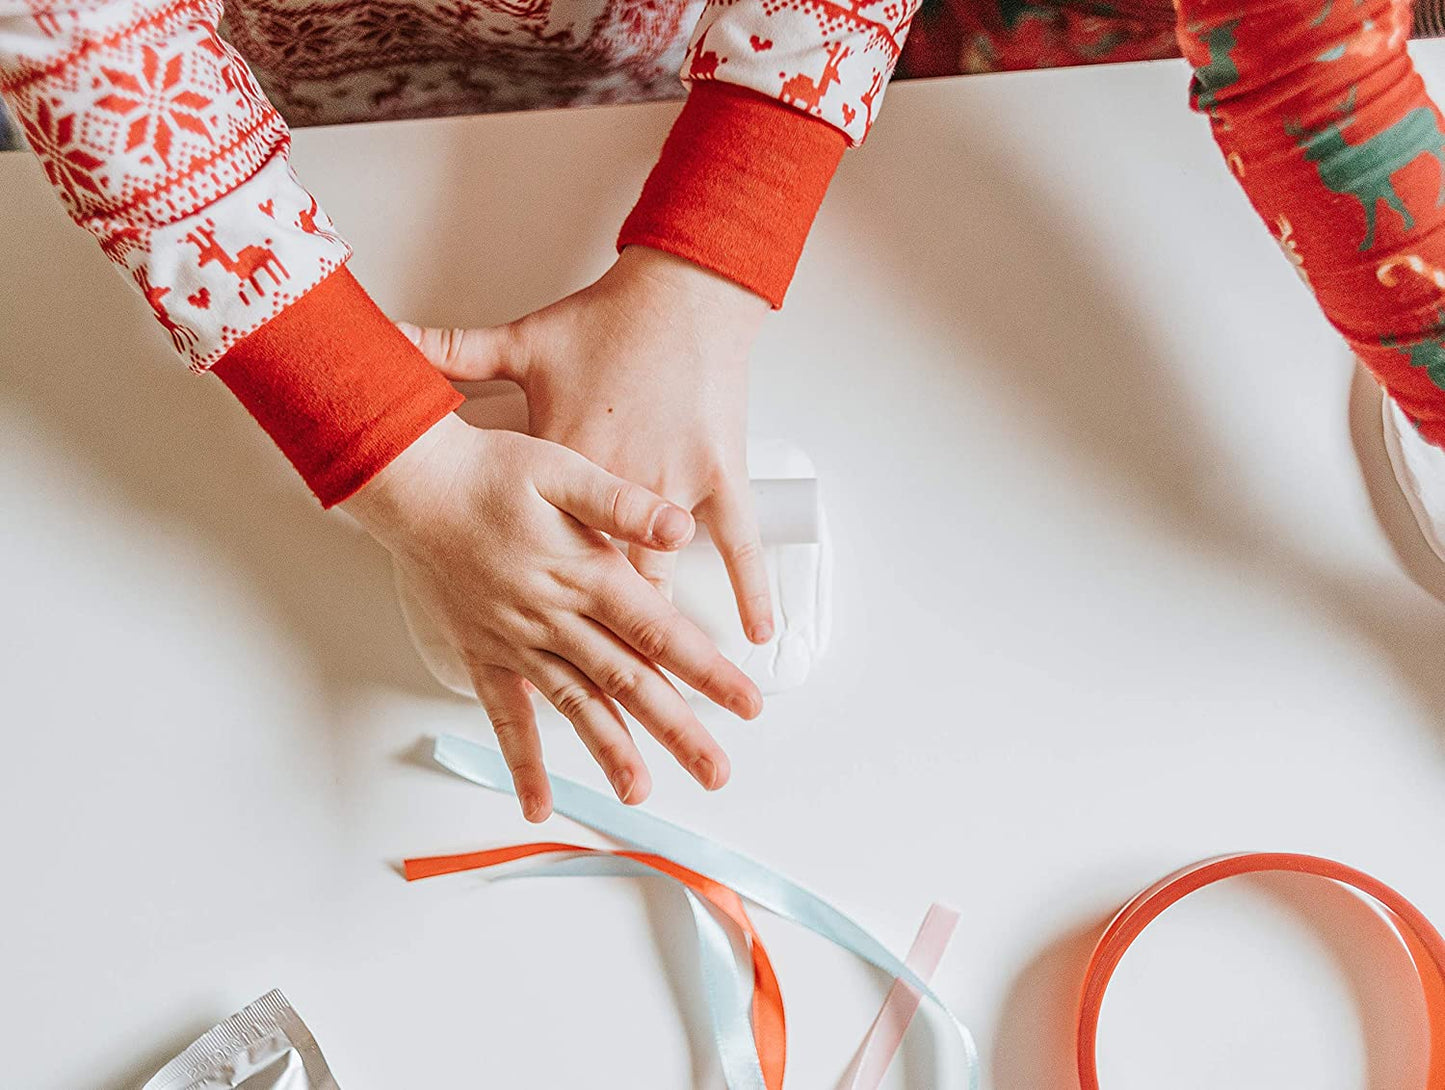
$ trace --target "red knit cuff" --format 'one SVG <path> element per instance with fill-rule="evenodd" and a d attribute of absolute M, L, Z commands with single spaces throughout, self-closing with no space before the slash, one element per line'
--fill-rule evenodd
<path fill-rule="evenodd" d="M 638 203 L 622 227 L 617 248 L 638 244 L 669 252 L 719 273 L 780 307 L 814 218 L 848 143 L 843 133 L 832 125 L 749 90 L 716 81 L 694 82 L 685 106 L 674 125 Z"/>
<path fill-rule="evenodd" d="M 346 500 L 434 424 L 456 409 L 464 400 L 378 308 L 344 266 L 266 324 L 230 349 L 213 369 L 274 440 L 326 508 Z"/>

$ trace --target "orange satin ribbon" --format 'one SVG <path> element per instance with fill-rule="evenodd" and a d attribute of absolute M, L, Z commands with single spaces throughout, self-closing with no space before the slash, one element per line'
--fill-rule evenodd
<path fill-rule="evenodd" d="M 1142 931 L 1170 906 L 1203 887 L 1233 876 L 1265 872 L 1291 872 L 1332 880 L 1362 892 L 1378 902 L 1403 941 L 1421 983 L 1429 1021 L 1429 1062 L 1426 1090 L 1445 1090 L 1445 941 L 1423 914 L 1401 895 L 1367 874 L 1324 858 L 1284 853 L 1247 853 L 1208 860 L 1175 872 L 1136 896 L 1107 926 L 1091 958 L 1082 990 L 1077 1025 L 1077 1061 L 1081 1090 L 1099 1090 L 1096 1062 L 1098 1023 L 1107 986 L 1122 957 Z"/>
<path fill-rule="evenodd" d="M 1080 1090 L 1099 1090 L 1096 1057 L 1098 1026 L 1105 993 L 1118 964 L 1138 936 L 1169 907 L 1205 886 L 1234 876 L 1270 872 L 1291 872 L 1330 880 L 1350 887 L 1376 900 L 1400 937 L 1419 978 L 1426 1005 L 1429 1028 L 1429 1065 L 1425 1090 L 1445 1090 L 1445 940 L 1420 911 L 1397 892 L 1363 872 L 1324 858 L 1286 853 L 1247 853 L 1207 860 L 1175 872 L 1137 895 L 1109 923 L 1095 948 L 1083 981 L 1077 1021 L 1077 1060 Z M 630 859 L 679 881 L 731 919 L 747 937 L 753 964 L 752 1030 L 767 1090 L 781 1090 L 786 1056 L 786 1034 L 783 1003 L 775 971 L 738 893 L 717 881 L 656 854 L 621 850 L 609 851 L 558 842 L 540 842 L 471 853 L 405 860 L 404 871 L 407 881 L 486 868 L 546 854 L 607 855 Z"/>
<path fill-rule="evenodd" d="M 786 1034 L 784 1008 L 779 983 L 764 946 L 738 894 L 714 880 L 657 855 L 623 850 L 610 851 L 557 842 L 538 842 L 456 855 L 409 859 L 404 861 L 404 875 L 407 881 L 488 868 L 522 859 L 551 854 L 584 855 L 609 855 L 629 859 L 649 867 L 680 882 L 728 916 L 747 937 L 754 970 L 754 990 L 752 1006 L 752 1028 L 766 1090 L 782 1090 L 786 1056 Z"/>

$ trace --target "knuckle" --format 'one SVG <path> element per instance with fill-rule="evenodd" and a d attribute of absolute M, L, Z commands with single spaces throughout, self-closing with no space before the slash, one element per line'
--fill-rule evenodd
<path fill-rule="evenodd" d="M 504 665 L 505 655 L 496 653 L 490 633 L 484 638 L 453 641 L 452 645 L 473 683 L 479 688 L 486 685 L 496 668 Z"/>
<path fill-rule="evenodd" d="M 690 731 L 682 724 L 674 720 L 654 722 L 651 732 L 656 740 L 668 751 L 679 756 L 684 756 L 699 748 L 693 744 Z"/>
<path fill-rule="evenodd" d="M 731 563 L 737 567 L 751 567 L 762 560 L 762 546 L 756 537 L 751 537 L 741 541 L 732 543 L 727 547 L 726 554 Z"/>
<path fill-rule="evenodd" d="M 710 664 L 696 671 L 690 682 L 698 691 L 708 695 L 720 693 L 725 688 L 722 673 Z"/>
<path fill-rule="evenodd" d="M 691 681 L 695 688 L 705 693 L 722 693 L 728 690 L 736 669 L 728 660 L 719 654 L 710 658 L 697 668 Z"/>
<path fill-rule="evenodd" d="M 552 599 L 551 587 L 536 586 L 528 588 L 511 607 L 512 611 L 508 618 L 509 635 L 516 641 L 535 646 L 550 643 L 556 632 L 553 614 L 546 604 Z"/>
<path fill-rule="evenodd" d="M 640 654 L 651 660 L 659 660 L 669 651 L 672 641 L 671 626 L 669 620 L 661 618 L 648 618 L 634 624 L 630 641 Z"/>
<path fill-rule="evenodd" d="M 583 717 L 595 698 L 594 693 L 586 686 L 580 683 L 569 683 L 556 690 L 552 697 L 553 705 L 567 718 L 575 722 Z"/>
<path fill-rule="evenodd" d="M 602 768 L 609 773 L 621 769 L 631 767 L 630 755 L 625 747 L 617 743 L 610 742 L 597 745 L 595 759 Z"/>
<path fill-rule="evenodd" d="M 615 525 L 620 526 L 628 526 L 641 509 L 640 492 L 634 485 L 623 482 L 614 482 L 608 485 L 607 509 Z"/>
<path fill-rule="evenodd" d="M 644 685 L 642 674 L 638 668 L 628 663 L 607 668 L 601 680 L 603 691 L 613 698 L 626 703 L 640 694 Z"/>
<path fill-rule="evenodd" d="M 540 763 L 529 759 L 515 761 L 509 765 L 515 785 L 521 786 L 539 782 L 545 778 L 545 770 Z"/>
<path fill-rule="evenodd" d="M 491 725 L 500 745 L 504 751 L 525 741 L 527 726 L 519 718 L 505 713 L 498 712 L 489 714 Z"/>
<path fill-rule="evenodd" d="M 625 497 L 625 486 L 619 483 L 613 482 L 607 486 L 605 502 L 605 508 L 615 525 L 620 524 Z"/>
<path fill-rule="evenodd" d="M 448 364 L 455 363 L 461 355 L 466 335 L 466 329 L 454 328 L 444 328 L 437 331 L 440 344 L 440 355 L 442 360 Z"/>

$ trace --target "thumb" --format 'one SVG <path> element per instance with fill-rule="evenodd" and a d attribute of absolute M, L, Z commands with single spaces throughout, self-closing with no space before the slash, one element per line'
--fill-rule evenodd
<path fill-rule="evenodd" d="M 476 381 L 516 378 L 513 363 L 515 344 L 509 326 L 470 329 L 421 327 L 405 322 L 396 322 L 397 329 L 413 343 L 436 369 L 449 379 L 459 381 Z"/>
<path fill-rule="evenodd" d="M 552 460 L 547 470 L 534 478 L 537 489 L 544 498 L 588 527 L 633 544 L 656 550 L 673 551 L 687 544 L 695 532 L 695 523 L 690 513 L 647 489 L 606 472 L 582 456 L 558 447 L 559 457 Z"/>

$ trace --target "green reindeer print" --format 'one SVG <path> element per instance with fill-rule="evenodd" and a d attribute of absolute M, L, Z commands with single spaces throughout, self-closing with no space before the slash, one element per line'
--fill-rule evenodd
<path fill-rule="evenodd" d="M 1433 329 L 1426 331 L 1426 339 L 1412 345 L 1401 345 L 1396 338 L 1388 337 L 1381 339 L 1382 347 L 1391 348 L 1408 357 L 1409 366 L 1423 368 L 1431 382 L 1438 388 L 1445 390 L 1445 309 L 1437 312 L 1437 324 Z"/>
<path fill-rule="evenodd" d="M 1188 28 L 1209 50 L 1209 61 L 1195 70 L 1191 91 L 1195 97 L 1198 107 L 1217 121 L 1218 93 L 1236 83 L 1241 75 L 1231 55 L 1237 44 L 1235 32 L 1241 20 L 1234 19 L 1208 29 L 1202 24 L 1194 24 Z"/>
<path fill-rule="evenodd" d="M 1000 17 L 1005 27 L 1014 31 L 1026 17 L 1034 16 L 1047 19 L 1058 14 L 1052 5 L 1033 3 L 1028 0 L 999 0 L 998 7 Z"/>
<path fill-rule="evenodd" d="M 1367 252 L 1375 242 L 1377 205 L 1382 201 L 1398 215 L 1406 232 L 1413 228 L 1415 220 L 1395 189 L 1391 177 L 1423 155 L 1432 155 L 1440 164 L 1443 178 L 1435 206 L 1445 205 L 1445 138 L 1430 107 L 1415 107 L 1387 128 L 1358 144 L 1348 144 L 1342 131 L 1354 123 L 1355 88 L 1336 111 L 1343 118 L 1318 129 L 1306 129 L 1296 120 L 1285 120 L 1284 130 L 1304 152 L 1305 160 L 1315 164 L 1321 183 L 1332 192 L 1353 196 L 1363 205 L 1367 230 L 1358 250 Z"/>

